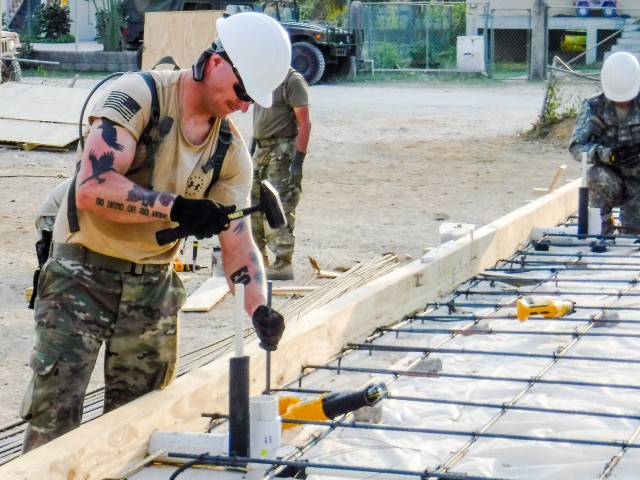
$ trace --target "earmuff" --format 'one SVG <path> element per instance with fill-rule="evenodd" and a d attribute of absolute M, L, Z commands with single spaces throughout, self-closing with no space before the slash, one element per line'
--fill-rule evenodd
<path fill-rule="evenodd" d="M 193 79 L 196 81 L 202 81 L 204 77 L 204 72 L 209 59 L 212 55 L 214 51 L 208 48 L 202 52 L 195 64 L 194 63 L 192 67 L 193 75 Z"/>

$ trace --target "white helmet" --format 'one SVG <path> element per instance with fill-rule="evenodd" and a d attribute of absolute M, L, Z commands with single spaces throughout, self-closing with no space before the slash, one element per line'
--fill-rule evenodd
<path fill-rule="evenodd" d="M 217 33 L 223 48 L 241 77 L 247 92 L 252 99 L 260 105 L 266 108 L 270 107 L 272 103 L 272 93 L 283 81 L 288 72 L 291 61 L 291 47 L 290 40 L 286 32 L 278 22 L 265 14 L 253 12 L 245 12 L 218 19 L 216 23 Z"/>
<path fill-rule="evenodd" d="M 605 96 L 610 100 L 616 102 L 625 102 L 634 98 L 638 95 L 640 86 L 640 64 L 635 56 L 626 52 L 615 52 L 608 57 L 604 63 L 601 72 L 601 80 Z"/>

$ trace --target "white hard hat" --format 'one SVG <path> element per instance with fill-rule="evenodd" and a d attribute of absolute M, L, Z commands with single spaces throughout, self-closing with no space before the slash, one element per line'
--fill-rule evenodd
<path fill-rule="evenodd" d="M 601 80 L 605 96 L 610 100 L 616 102 L 625 102 L 634 98 L 638 95 L 640 86 L 640 64 L 635 56 L 626 52 L 615 52 L 606 59 L 601 70 Z"/>
<path fill-rule="evenodd" d="M 226 18 L 221 18 L 216 21 L 216 28 L 222 46 L 239 74 L 250 97 L 257 103 L 266 108 L 270 107 L 272 103 L 272 93 L 283 81 L 288 72 L 291 61 L 291 47 L 290 40 L 286 32 L 278 22 L 265 14 L 252 12 L 234 14 Z"/>

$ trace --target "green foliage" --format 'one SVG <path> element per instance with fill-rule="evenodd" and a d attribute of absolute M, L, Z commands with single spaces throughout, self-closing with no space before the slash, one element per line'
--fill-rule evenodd
<path fill-rule="evenodd" d="M 553 127 L 567 119 L 573 118 L 577 118 L 577 112 L 575 107 L 571 107 L 563 111 L 561 99 L 558 94 L 557 84 L 553 81 L 549 86 L 545 107 L 542 115 L 529 134 L 530 136 L 539 137 L 543 137 L 549 134 Z"/>
<path fill-rule="evenodd" d="M 119 0 L 101 0 L 100 5 L 94 0 L 93 1 L 96 11 L 96 22 L 97 38 L 99 42 L 103 44 L 103 50 L 110 52 L 120 51 L 122 43 L 122 34 L 121 29 L 125 26 L 122 16 L 122 2 Z"/>
<path fill-rule="evenodd" d="M 40 27 L 41 33 L 46 39 L 57 39 L 61 37 L 70 35 L 70 29 L 71 21 L 69 7 L 63 7 L 56 3 L 49 5 L 40 5 L 39 9 L 35 12 L 35 17 Z"/>
<path fill-rule="evenodd" d="M 20 53 L 21 58 L 31 59 L 35 57 L 35 50 L 32 45 L 31 40 L 28 36 L 23 38 L 21 35 L 20 40 L 21 44 Z"/>
<path fill-rule="evenodd" d="M 389 42 L 381 42 L 376 45 L 376 49 L 373 56 L 376 68 L 384 68 L 386 69 L 401 68 L 402 58 L 397 49 L 396 44 Z"/>

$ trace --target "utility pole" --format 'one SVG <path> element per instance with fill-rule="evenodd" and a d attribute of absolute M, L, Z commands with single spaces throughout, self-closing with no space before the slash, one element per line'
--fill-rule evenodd
<path fill-rule="evenodd" d="M 529 80 L 542 80 L 546 79 L 547 53 L 547 13 L 548 7 L 545 0 L 534 0 L 532 8 L 531 21 L 531 48 L 530 71 Z"/>

